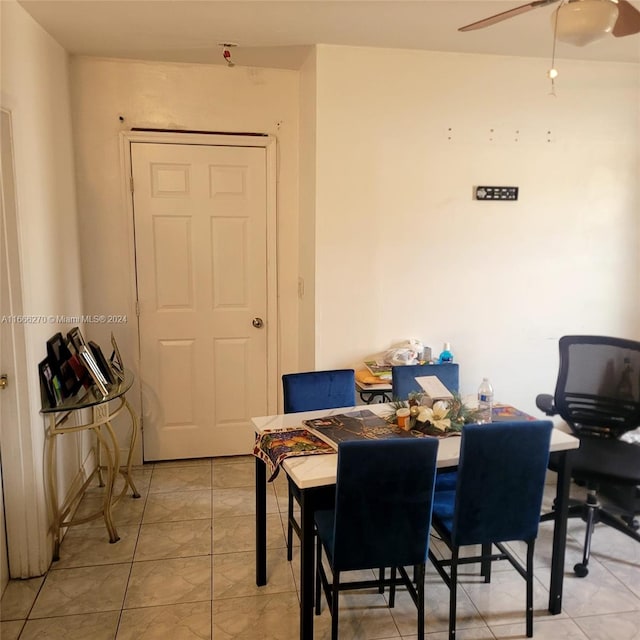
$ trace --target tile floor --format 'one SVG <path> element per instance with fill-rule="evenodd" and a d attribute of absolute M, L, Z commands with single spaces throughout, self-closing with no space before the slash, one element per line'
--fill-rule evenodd
<path fill-rule="evenodd" d="M 124 640 L 191 639 L 294 640 L 298 639 L 298 557 L 288 564 L 285 550 L 286 482 L 283 476 L 268 486 L 268 586 L 255 587 L 253 458 L 238 458 L 149 464 L 135 470 L 135 480 L 143 496 L 137 500 L 127 497 L 113 510 L 121 541 L 110 545 L 101 520 L 70 528 L 63 542 L 60 559 L 44 577 L 23 581 L 11 581 L 1 601 L 1 640 Z M 539 640 L 640 640 L 640 544 L 606 527 L 597 528 L 588 578 L 576 579 L 570 567 L 580 559 L 581 521 L 570 521 L 562 615 L 550 616 L 546 610 L 551 540 L 551 523 L 542 524 L 536 550 L 536 568 L 534 637 Z M 459 595 L 458 640 L 524 639 L 524 582 L 507 563 L 496 563 L 491 585 L 481 583 L 470 564 Z M 394 610 L 387 607 L 385 597 L 376 593 L 346 592 L 341 603 L 340 636 L 342 640 L 415 639 L 415 608 L 406 592 L 399 594 Z M 428 568 L 426 589 L 427 605 L 426 628 L 428 640 L 446 640 L 448 591 L 432 567 Z M 329 639 L 330 618 L 325 604 L 316 624 L 315 639 Z M 90 511 L 99 500 L 99 489 L 90 489 L 79 509 Z"/>

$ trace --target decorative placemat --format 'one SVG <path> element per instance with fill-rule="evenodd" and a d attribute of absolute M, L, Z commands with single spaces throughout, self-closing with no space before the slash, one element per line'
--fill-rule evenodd
<path fill-rule="evenodd" d="M 492 419 L 494 422 L 507 421 L 516 421 L 520 420 L 525 421 L 534 421 L 536 418 L 510 405 L 497 404 L 492 407 Z"/>
<path fill-rule="evenodd" d="M 289 457 L 319 454 L 336 453 L 336 449 L 306 428 L 288 428 L 290 429 L 269 430 L 263 432 L 257 436 L 253 451 L 253 455 L 265 462 L 270 472 L 269 482 L 273 481 L 278 475 L 282 461 Z"/>

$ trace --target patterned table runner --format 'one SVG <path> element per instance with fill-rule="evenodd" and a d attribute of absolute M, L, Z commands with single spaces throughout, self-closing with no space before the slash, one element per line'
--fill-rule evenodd
<path fill-rule="evenodd" d="M 253 451 L 253 455 L 265 462 L 270 472 L 269 482 L 273 481 L 278 475 L 282 461 L 289 457 L 319 454 L 336 453 L 336 449 L 307 429 L 301 427 L 266 431 L 257 436 Z"/>

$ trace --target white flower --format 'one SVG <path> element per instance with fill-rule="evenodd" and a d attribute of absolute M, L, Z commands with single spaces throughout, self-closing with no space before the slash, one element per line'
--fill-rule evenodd
<path fill-rule="evenodd" d="M 432 408 L 421 407 L 417 419 L 420 422 L 425 423 L 427 422 L 437 429 L 444 431 L 451 427 L 451 420 L 447 417 L 449 409 L 448 404 L 442 401 L 435 402 Z"/>

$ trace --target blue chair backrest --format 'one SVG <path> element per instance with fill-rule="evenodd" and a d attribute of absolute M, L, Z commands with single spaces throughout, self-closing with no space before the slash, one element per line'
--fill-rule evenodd
<path fill-rule="evenodd" d="M 288 413 L 354 406 L 356 402 L 355 395 L 355 374 L 353 369 L 343 369 L 286 374 L 282 375 L 284 404 L 284 412 Z"/>
<path fill-rule="evenodd" d="M 349 441 L 339 444 L 336 489 L 333 561 L 334 568 L 342 571 L 366 568 L 409 566 L 425 562 L 428 552 L 438 440 L 434 438 Z"/>
<path fill-rule="evenodd" d="M 552 423 L 548 420 L 534 421 L 517 421 L 463 426 L 452 531 L 452 543 L 462 545 L 517 540 L 532 540 L 537 536 L 549 451 Z"/>
<path fill-rule="evenodd" d="M 406 400 L 410 392 L 423 390 L 416 381 L 416 377 L 429 376 L 436 376 L 450 392 L 455 393 L 459 392 L 459 365 L 456 363 L 447 363 L 443 364 L 429 364 L 419 365 L 397 366 L 392 366 L 392 394 L 394 398 Z"/>

